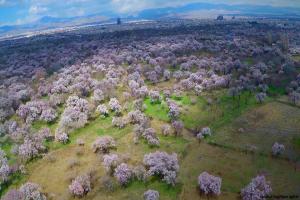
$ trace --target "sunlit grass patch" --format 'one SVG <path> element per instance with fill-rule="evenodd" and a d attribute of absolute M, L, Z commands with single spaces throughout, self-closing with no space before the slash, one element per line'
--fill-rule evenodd
<path fill-rule="evenodd" d="M 297 62 L 300 62 L 300 55 L 296 55 L 292 56 L 293 60 Z"/>
<path fill-rule="evenodd" d="M 295 136 L 292 140 L 292 142 L 296 148 L 300 149 L 300 136 Z"/>
<path fill-rule="evenodd" d="M 271 85 L 270 85 L 268 90 L 267 93 L 271 96 L 285 95 L 286 91 L 287 90 L 283 87 L 278 87 Z"/>
<path fill-rule="evenodd" d="M 171 98 L 172 99 L 176 101 L 176 103 L 178 103 L 180 105 L 189 105 L 191 104 L 191 100 L 189 96 L 187 95 L 183 95 L 179 97 L 177 97 L 173 95 Z"/>
<path fill-rule="evenodd" d="M 181 164 L 180 179 L 184 186 L 183 189 L 182 199 L 201 199 L 196 189 L 198 176 L 201 172 L 206 171 L 222 178 L 222 199 L 234 199 L 238 198 L 240 190 L 248 184 L 254 176 L 260 173 L 264 173 L 267 179 L 271 181 L 272 188 L 274 194 L 296 194 L 298 186 L 300 175 L 299 171 L 295 171 L 293 166 L 287 161 L 261 155 L 248 154 L 237 151 L 209 145 L 204 142 L 199 143 L 195 142 L 189 147 L 189 152 Z"/>
<path fill-rule="evenodd" d="M 225 126 L 221 129 L 216 130 L 214 134 L 208 140 L 214 140 L 214 142 L 223 146 L 228 146 L 235 149 L 248 150 L 267 155 L 271 155 L 272 145 L 276 142 L 278 142 L 285 145 L 286 149 L 282 156 L 295 161 L 295 160 L 299 159 L 300 148 L 297 148 L 297 138 L 299 137 L 300 123 L 300 109 L 282 103 L 274 102 L 270 102 L 243 114 L 234 120 L 232 123 Z"/>
<path fill-rule="evenodd" d="M 201 96 L 197 97 L 196 103 L 189 106 L 183 112 L 181 116 L 186 128 L 191 129 L 198 129 L 204 126 L 208 126 L 214 129 L 220 128 L 222 126 L 229 123 L 234 119 L 249 109 L 259 105 L 256 101 L 254 94 L 251 94 L 247 92 L 242 92 L 240 96 L 235 98 L 231 97 L 227 94 L 227 90 L 220 90 L 212 93 L 206 94 L 205 93 Z M 266 101 L 272 100 L 268 97 Z"/>
<path fill-rule="evenodd" d="M 243 62 L 248 65 L 253 65 L 254 63 L 254 59 L 251 57 L 247 57 L 249 58 L 245 58 Z"/>
<path fill-rule="evenodd" d="M 146 106 L 145 114 L 150 117 L 165 121 L 169 121 L 168 112 L 168 108 L 165 102 L 163 101 L 159 103 L 152 103 L 149 97 L 144 100 L 144 103 Z"/>

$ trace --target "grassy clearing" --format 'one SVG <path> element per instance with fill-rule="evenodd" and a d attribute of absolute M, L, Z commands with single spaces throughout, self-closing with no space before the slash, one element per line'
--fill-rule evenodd
<path fill-rule="evenodd" d="M 297 62 L 300 62 L 300 55 L 296 55 L 292 56 L 293 60 Z"/>
<path fill-rule="evenodd" d="M 204 96 L 194 97 L 198 99 L 194 105 L 190 105 L 184 109 L 181 117 L 187 129 L 197 130 L 204 126 L 208 126 L 215 130 L 230 122 L 237 117 L 248 110 L 259 105 L 256 101 L 254 95 L 247 92 L 243 92 L 239 98 L 237 97 L 233 98 L 227 95 L 227 90 L 221 90 L 208 94 L 202 94 Z M 270 97 L 267 101 L 271 101 Z M 211 103 L 208 103 L 208 99 Z"/>
<path fill-rule="evenodd" d="M 210 139 L 210 141 L 216 143 L 240 149 L 256 149 L 255 151 L 269 155 L 271 152 L 272 145 L 276 142 L 282 143 L 286 146 L 286 150 L 283 156 L 292 160 L 299 160 L 300 150 L 299 145 L 297 145 L 297 140 L 300 136 L 300 109 L 284 104 L 276 102 L 271 102 L 244 114 L 238 118 L 234 120 L 232 124 L 225 126 L 214 134 Z M 238 131 L 242 129 L 242 132 Z M 268 139 L 261 139 L 266 138 Z"/>
<path fill-rule="evenodd" d="M 243 62 L 245 64 L 249 65 L 253 65 L 254 63 L 254 59 L 251 57 L 247 57 L 249 58 L 245 58 Z"/>
<path fill-rule="evenodd" d="M 170 122 L 170 118 L 168 116 L 168 112 L 169 110 L 165 100 L 163 100 L 159 103 L 151 103 L 151 99 L 147 98 L 143 101 L 146 106 L 145 114 L 150 117 L 156 119 L 161 120 L 166 122 Z M 170 98 L 175 101 L 182 110 L 186 110 L 191 103 L 190 97 L 188 95 L 184 95 L 180 98 L 173 96 Z"/>
<path fill-rule="evenodd" d="M 254 177 L 258 174 L 261 173 L 265 174 L 268 180 L 270 180 L 272 184 L 273 194 L 299 194 L 299 188 L 300 172 L 295 170 L 293 165 L 286 161 L 258 155 L 247 154 L 209 145 L 204 142 L 200 143 L 195 142 L 190 145 L 189 152 L 184 160 L 182 161 L 180 175 L 180 180 L 183 185 L 181 199 L 206 199 L 206 197 L 202 197 L 198 194 L 196 186 L 197 184 L 197 177 L 201 172 L 206 171 L 212 174 L 217 175 L 222 177 L 222 196 L 219 198 L 228 200 L 237 199 L 241 188 L 245 187 L 250 181 Z"/>
<path fill-rule="evenodd" d="M 286 93 L 286 89 L 283 87 L 279 87 L 272 85 L 270 85 L 268 91 L 267 90 L 268 94 L 268 95 L 278 97 L 276 96 L 285 95 Z"/>
<path fill-rule="evenodd" d="M 167 106 L 165 101 L 163 101 L 160 103 L 151 103 L 151 102 L 150 98 L 146 98 L 144 101 L 144 103 L 146 106 L 145 114 L 150 117 L 154 118 L 168 122 L 169 121 L 168 112 L 168 106 Z"/>

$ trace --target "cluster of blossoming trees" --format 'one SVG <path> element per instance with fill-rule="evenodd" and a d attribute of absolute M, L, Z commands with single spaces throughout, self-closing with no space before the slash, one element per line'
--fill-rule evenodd
<path fill-rule="evenodd" d="M 9 150 L 20 159 L 21 164 L 14 169 L 9 164 L 7 154 L 0 148 L 0 173 L 1 183 L 6 183 L 13 172 L 22 171 L 25 162 L 47 153 L 46 141 L 55 140 L 64 144 L 68 143 L 70 134 L 76 129 L 84 127 L 92 119 L 99 116 L 103 118 L 111 117 L 112 126 L 122 129 L 130 124 L 134 125 L 133 134 L 133 141 L 136 145 L 142 140 L 152 147 L 158 147 L 161 143 L 158 131 L 151 125 L 151 120 L 144 112 L 147 108 L 143 101 L 148 98 L 152 104 L 166 104 L 169 121 L 161 126 L 161 134 L 180 136 L 184 130 L 184 124 L 181 120 L 181 107 L 174 99 L 181 98 L 183 93 L 189 93 L 200 95 L 205 92 L 222 88 L 228 89 L 228 94 L 239 101 L 242 93 L 246 91 L 254 94 L 257 102 L 263 103 L 267 98 L 269 88 L 268 84 L 275 81 L 271 79 L 273 75 L 285 77 L 295 70 L 295 62 L 286 53 L 287 44 L 285 40 L 265 41 L 265 27 L 252 31 L 248 31 L 243 21 L 230 27 L 208 27 L 204 32 L 199 25 L 186 29 L 178 28 L 178 34 L 169 34 L 169 28 L 144 31 L 141 35 L 132 30 L 132 37 L 119 37 L 117 33 L 112 32 L 101 36 L 90 34 L 80 37 L 71 34 L 61 42 L 60 37 L 21 39 L 17 42 L 4 42 L 0 47 L 1 52 L 6 52 L 5 58 L 0 53 L 0 136 L 15 144 Z M 103 164 L 109 175 L 114 177 L 123 187 L 134 179 L 145 180 L 150 176 L 157 176 L 170 185 L 175 185 L 179 168 L 177 155 L 159 151 L 145 155 L 141 166 L 131 166 L 118 155 L 110 152 L 118 145 L 112 136 L 103 136 L 94 141 L 92 148 L 95 153 L 103 153 Z M 261 198 L 271 192 L 271 188 L 263 176 L 258 176 L 241 192 L 243 199 Z M 220 195 L 222 179 L 204 172 L 198 176 L 199 190 L 206 195 Z M 18 190 L 9 191 L 6 199 L 43 199 L 47 198 L 40 192 L 40 187 L 32 183 L 27 183 Z M 82 197 L 92 190 L 91 175 L 81 175 L 72 180 L 69 189 L 74 196 Z M 299 75 L 287 86 L 287 92 L 294 105 L 300 102 L 300 79 Z M 274 157 L 283 154 L 286 146 L 277 142 L 270 148 Z M 37 131 L 32 127 L 37 123 L 51 125 L 57 123 L 57 128 L 53 132 L 46 128 Z M 205 126 L 196 136 L 200 140 L 211 135 L 211 128 Z M 158 199 L 160 194 L 152 189 L 144 193 L 144 199 Z M 297 28 L 288 30 L 292 44 L 297 42 Z M 167 88 L 155 88 L 156 84 L 171 81 L 171 86 Z M 238 39 L 229 39 L 228 30 L 238 35 Z M 243 62 L 249 55 L 254 59 L 253 63 Z M 285 31 L 274 29 L 274 33 L 281 35 Z M 197 54 L 203 51 L 208 52 L 209 56 Z"/>

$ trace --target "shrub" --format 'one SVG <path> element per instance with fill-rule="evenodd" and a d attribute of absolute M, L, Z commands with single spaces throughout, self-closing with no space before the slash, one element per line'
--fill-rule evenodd
<path fill-rule="evenodd" d="M 93 142 L 92 148 L 95 153 L 99 151 L 103 152 L 104 153 L 108 153 L 110 149 L 115 148 L 116 146 L 115 140 L 112 137 L 108 136 L 104 136 L 97 138 L 94 143 Z"/>
<path fill-rule="evenodd" d="M 169 90 L 165 90 L 164 89 L 163 94 L 165 98 L 170 98 L 171 96 L 171 91 Z"/>
<path fill-rule="evenodd" d="M 68 134 L 67 134 L 64 132 L 58 132 L 60 131 L 56 132 L 55 137 L 55 138 L 57 141 L 62 143 L 65 144 L 68 142 L 69 138 Z"/>
<path fill-rule="evenodd" d="M 144 193 L 143 197 L 144 195 L 144 200 L 159 200 L 159 192 L 154 190 L 148 190 Z"/>
<path fill-rule="evenodd" d="M 182 121 L 176 120 L 178 121 L 173 121 L 172 125 L 175 131 L 174 131 L 176 136 L 182 135 L 181 134 L 183 130 L 184 125 L 183 125 Z"/>
<path fill-rule="evenodd" d="M 103 176 L 105 177 L 102 177 L 100 181 L 101 181 L 101 183 L 107 191 L 112 192 L 114 191 L 115 187 L 113 180 L 108 176 Z"/>
<path fill-rule="evenodd" d="M 38 150 L 30 139 L 25 139 L 23 144 L 19 146 L 18 153 L 20 157 L 24 160 L 26 160 L 30 159 L 34 157 L 39 154 L 37 153 L 39 152 Z"/>
<path fill-rule="evenodd" d="M 169 99 L 168 98 L 167 102 L 169 110 L 168 115 L 169 116 L 171 120 L 175 120 L 179 117 L 180 113 L 180 111 L 178 105 L 177 106 L 176 102 L 173 101 Z"/>
<path fill-rule="evenodd" d="M 63 104 L 65 101 L 65 97 L 62 95 L 60 95 L 54 94 L 50 96 L 49 99 L 49 104 L 52 106 L 57 106 Z"/>
<path fill-rule="evenodd" d="M 157 138 L 151 137 L 147 139 L 148 144 L 151 146 L 159 146 L 160 144 L 159 139 Z"/>
<path fill-rule="evenodd" d="M 280 143 L 275 142 L 272 147 L 272 154 L 275 156 L 277 156 L 283 153 L 285 149 L 285 146 L 282 144 L 278 144 Z"/>
<path fill-rule="evenodd" d="M 133 172 L 134 178 L 138 180 L 139 181 L 145 181 L 147 177 L 146 170 L 144 166 L 140 165 L 137 166 L 133 168 Z"/>
<path fill-rule="evenodd" d="M 104 155 L 103 158 L 103 164 L 107 172 L 109 172 L 111 174 L 115 169 L 119 163 L 120 160 L 117 154 L 107 154 L 109 155 Z"/>
<path fill-rule="evenodd" d="M 48 108 L 48 109 L 43 110 L 40 117 L 40 120 L 42 120 L 49 123 L 49 122 L 53 122 L 57 117 L 57 115 L 56 111 L 52 108 Z"/>
<path fill-rule="evenodd" d="M 101 89 L 97 89 L 95 90 L 94 91 L 93 100 L 96 102 L 100 102 L 104 100 L 105 97 L 103 91 Z"/>
<path fill-rule="evenodd" d="M 295 105 L 297 105 L 297 104 L 300 100 L 300 92 L 294 91 L 290 93 L 289 94 L 289 98 L 291 102 Z"/>
<path fill-rule="evenodd" d="M 211 129 L 208 127 L 204 127 L 203 129 L 202 127 L 201 133 L 200 131 L 197 135 L 197 138 L 200 140 L 207 136 L 210 136 L 211 134 Z"/>
<path fill-rule="evenodd" d="M 24 143 L 19 146 L 18 151 L 18 155 L 24 160 L 32 159 L 33 158 L 37 156 L 46 150 L 46 148 L 43 143 L 45 140 L 45 138 L 43 138 L 43 135 L 36 134 L 33 136 L 30 137 L 32 138 L 27 137 L 24 139 Z"/>
<path fill-rule="evenodd" d="M 171 126 L 167 124 L 163 124 L 165 125 L 162 125 L 161 129 L 162 133 L 164 136 L 171 135 L 172 132 L 171 127 Z"/>
<path fill-rule="evenodd" d="M 147 141 L 149 145 L 154 146 L 158 146 L 159 144 L 159 139 L 157 138 L 155 129 L 151 128 L 146 128 L 148 129 L 145 129 L 142 135 Z"/>
<path fill-rule="evenodd" d="M 171 77 L 171 72 L 168 70 L 164 70 L 163 77 L 165 80 L 169 80 Z"/>
<path fill-rule="evenodd" d="M 53 135 L 52 137 L 51 132 L 49 128 L 43 128 L 39 130 L 37 134 L 41 139 L 49 140 L 53 139 Z"/>
<path fill-rule="evenodd" d="M 83 113 L 88 114 L 89 111 L 88 106 L 88 101 L 82 98 L 80 98 L 77 96 L 70 96 L 67 100 L 66 102 L 66 106 L 69 108 L 76 110 Z"/>
<path fill-rule="evenodd" d="M 137 99 L 133 101 L 133 106 L 135 110 L 138 110 L 143 111 L 143 107 L 144 103 L 143 105 L 143 99 Z"/>
<path fill-rule="evenodd" d="M 12 189 L 11 190 L 10 189 L 2 199 L 3 200 L 24 200 L 24 196 L 23 193 L 18 190 Z"/>
<path fill-rule="evenodd" d="M 124 119 L 121 117 L 113 117 L 112 121 L 112 125 L 116 127 L 120 128 L 120 129 L 125 127 L 126 123 L 125 119 Z"/>
<path fill-rule="evenodd" d="M 96 110 L 103 116 L 107 116 L 109 113 L 109 112 L 105 104 L 102 104 L 98 106 Z"/>
<path fill-rule="evenodd" d="M 266 93 L 262 92 L 258 93 L 257 93 L 255 97 L 256 97 L 257 102 L 262 103 L 264 102 L 266 97 Z"/>
<path fill-rule="evenodd" d="M 138 123 L 142 123 L 145 119 L 145 115 L 139 110 L 135 110 L 128 113 L 128 118 L 129 122 L 134 124 Z"/>
<path fill-rule="evenodd" d="M 111 98 L 109 102 L 109 106 L 111 110 L 117 113 L 120 113 L 121 112 L 121 108 L 122 108 L 120 104 L 119 105 L 119 101 L 115 98 Z"/>
<path fill-rule="evenodd" d="M 158 91 L 154 91 L 152 89 L 149 93 L 150 99 L 152 104 L 153 103 L 157 103 L 161 101 L 161 99 L 160 95 Z"/>
<path fill-rule="evenodd" d="M 89 110 L 88 105 L 88 101 L 77 96 L 70 96 L 68 99 L 66 104 L 67 106 L 62 114 L 59 126 L 62 131 L 67 133 L 74 129 L 82 127 L 87 123 Z"/>
<path fill-rule="evenodd" d="M 198 178 L 198 182 L 201 193 L 202 192 L 206 195 L 220 195 L 221 191 L 221 187 L 222 179 L 218 177 L 213 176 L 206 172 L 204 172 L 200 174 Z"/>
<path fill-rule="evenodd" d="M 157 151 L 154 153 L 145 154 L 143 162 L 146 167 L 147 171 L 147 175 L 151 176 L 155 175 L 162 176 L 163 181 L 174 186 L 176 182 L 177 173 L 179 170 L 177 155 L 176 153 L 170 154 L 165 153 L 167 152 L 161 152 Z"/>
<path fill-rule="evenodd" d="M 46 200 L 46 199 L 45 195 L 40 192 L 41 191 L 41 187 L 37 184 L 29 182 L 26 183 L 20 187 L 19 191 L 22 193 L 25 200 L 32 200 L 30 199 L 39 200 Z"/>
<path fill-rule="evenodd" d="M 201 85 L 197 84 L 196 86 L 195 84 L 194 90 L 197 96 L 198 95 L 199 96 L 202 92 L 203 91 L 203 87 Z"/>
<path fill-rule="evenodd" d="M 140 98 L 144 98 L 147 97 L 149 92 L 148 93 L 148 88 L 145 86 L 144 86 L 140 87 L 140 88 L 136 90 L 136 96 Z"/>
<path fill-rule="evenodd" d="M 272 192 L 272 191 L 269 181 L 268 183 L 263 175 L 253 178 L 252 180 L 246 187 L 241 190 L 241 196 L 243 200 L 261 200 L 263 199 Z"/>
<path fill-rule="evenodd" d="M 10 172 L 10 168 L 9 167 L 7 158 L 5 153 L 1 148 L 0 150 L 0 175 L 1 181 L 0 183 L 6 182 L 8 178 Z"/>
<path fill-rule="evenodd" d="M 128 166 L 127 164 L 123 163 L 119 164 L 115 170 L 114 175 L 117 179 L 119 183 L 123 186 L 127 185 L 130 181 L 132 177 L 132 171 Z"/>
<path fill-rule="evenodd" d="M 86 175 L 81 175 L 83 176 L 77 176 L 72 182 L 70 186 L 69 184 L 69 190 L 71 194 L 78 197 L 82 197 L 87 194 L 87 193 L 91 191 L 91 189 L 90 176 Z"/>
<path fill-rule="evenodd" d="M 25 120 L 28 123 L 30 123 L 34 121 L 39 119 L 44 120 L 47 122 L 53 121 L 57 116 L 57 115 L 54 109 L 51 108 L 46 102 L 42 101 L 31 101 L 20 106 L 17 111 L 18 116 Z"/>
<path fill-rule="evenodd" d="M 9 117 L 14 114 L 14 112 L 12 102 L 9 98 L 7 98 L 0 96 L 0 122 L 3 121 Z"/>
<path fill-rule="evenodd" d="M 157 83 L 158 81 L 159 75 L 154 71 L 149 71 L 151 72 L 147 72 L 146 75 L 148 80 L 152 83 Z"/>
<path fill-rule="evenodd" d="M 137 123 L 134 127 L 133 132 L 134 132 L 134 136 L 133 140 L 134 138 L 134 143 L 137 144 L 139 139 L 140 139 L 145 129 L 142 125 L 138 124 Z"/>

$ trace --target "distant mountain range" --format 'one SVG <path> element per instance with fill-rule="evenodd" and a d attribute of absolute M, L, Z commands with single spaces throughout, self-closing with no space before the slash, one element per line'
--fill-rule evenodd
<path fill-rule="evenodd" d="M 152 20 L 170 17 L 174 18 L 175 17 L 177 18 L 189 16 L 190 13 L 192 13 L 191 17 L 198 17 L 197 13 L 204 12 L 204 16 L 206 11 L 215 11 L 212 13 L 218 14 L 242 16 L 264 16 L 296 18 L 300 18 L 300 8 L 275 7 L 269 6 L 245 5 L 231 5 L 223 4 L 201 3 L 193 3 L 187 5 L 176 7 L 168 7 L 162 8 L 148 9 L 141 11 L 133 16 L 124 16 L 123 18 L 127 20 Z M 119 15 L 119 13 L 108 11 L 91 15 L 68 18 L 58 18 L 46 16 L 33 23 L 21 25 L 5 26 L 0 27 L 0 36 L 7 36 L 19 34 L 26 32 L 38 31 L 56 28 L 61 28 L 69 26 L 73 26 L 97 23 L 113 23 Z"/>

